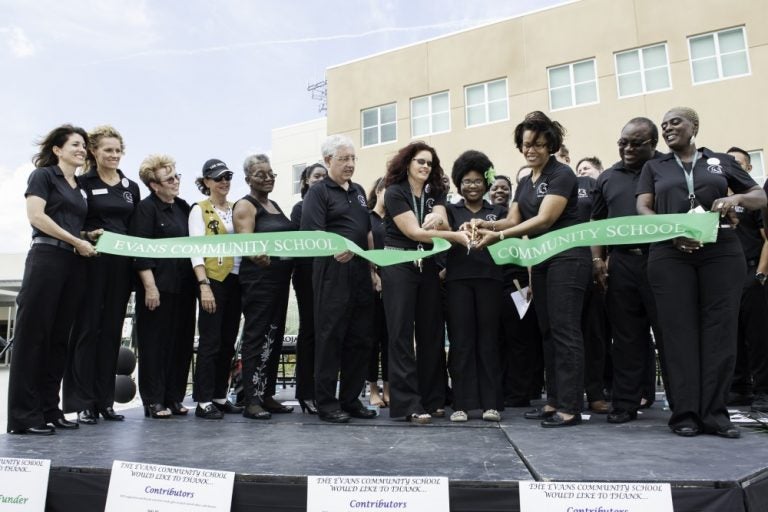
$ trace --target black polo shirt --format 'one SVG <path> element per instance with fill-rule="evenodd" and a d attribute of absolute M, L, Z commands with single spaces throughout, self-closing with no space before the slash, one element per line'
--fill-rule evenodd
<path fill-rule="evenodd" d="M 636 200 L 636 191 L 641 169 L 631 169 L 624 166 L 623 161 L 619 161 L 600 174 L 596 181 L 596 186 L 593 197 L 591 216 L 592 220 L 599 220 L 610 218 L 637 215 Z M 656 151 L 651 159 L 663 156 L 661 152 Z"/>
<path fill-rule="evenodd" d="M 514 201 L 518 203 L 518 207 L 523 221 L 527 220 L 537 215 L 542 201 L 548 195 L 556 195 L 564 197 L 568 200 L 564 211 L 549 229 L 529 236 L 533 238 L 547 232 L 578 224 L 578 185 L 577 178 L 570 167 L 557 161 L 552 155 L 535 183 L 532 179 L 532 175 L 528 175 L 521 180 L 515 192 Z"/>
<path fill-rule="evenodd" d="M 743 249 L 746 260 L 749 261 L 754 260 L 756 263 L 760 257 L 763 245 L 763 239 L 761 233 L 763 225 L 761 212 L 758 210 L 752 210 L 742 209 L 737 215 L 739 222 L 735 230 Z"/>
<path fill-rule="evenodd" d="M 56 166 L 37 168 L 29 175 L 25 198 L 31 195 L 41 198 L 46 201 L 44 212 L 60 227 L 75 237 L 80 239 L 80 232 L 83 228 L 88 209 L 85 192 L 79 186 L 72 188 L 60 168 Z M 53 236 L 45 233 L 32 226 L 32 237 L 43 236 Z"/>
<path fill-rule="evenodd" d="M 293 207 L 290 215 L 290 219 L 294 226 L 294 230 L 299 230 L 301 225 L 302 210 L 303 200 L 298 201 Z"/>
<path fill-rule="evenodd" d="M 310 187 L 303 201 L 301 220 L 301 230 L 316 230 L 329 232 L 341 235 L 364 249 L 368 247 L 367 235 L 370 230 L 370 222 L 365 193 L 361 186 L 350 181 L 346 190 L 336 183 L 327 175 L 323 180 Z"/>
<path fill-rule="evenodd" d="M 414 212 L 418 220 L 417 209 L 421 211 L 421 196 L 414 198 L 409 183 L 407 179 L 388 186 L 385 192 L 385 246 L 409 249 L 416 249 L 420 243 L 409 238 L 401 232 L 394 221 L 394 217 L 408 211 Z M 446 193 L 442 190 L 433 190 L 431 186 L 427 185 L 422 192 L 424 196 L 424 210 L 421 214 L 422 220 L 433 211 L 434 206 L 440 205 L 445 206 L 446 202 Z M 432 243 L 421 243 L 422 247 L 426 250 L 432 249 Z"/>
<path fill-rule="evenodd" d="M 446 282 L 461 279 L 491 279 L 499 281 L 503 280 L 502 268 L 494 263 L 487 249 L 467 251 L 466 247 L 459 245 L 453 245 L 447 254 L 446 271 Z M 473 212 L 467 208 L 463 199 L 457 203 L 446 205 L 449 223 L 453 231 L 457 231 L 462 224 L 473 219 L 480 219 L 488 221 L 500 220 L 505 218 L 507 214 L 507 208 L 500 205 L 492 205 L 484 200 L 480 210 Z"/>
<path fill-rule="evenodd" d="M 140 192 L 137 183 L 129 179 L 119 169 L 120 182 L 113 186 L 103 182 L 95 168 L 77 178 L 80 186 L 87 194 L 88 206 L 88 212 L 83 230 L 90 231 L 101 228 L 107 231 L 127 235 L 131 217 L 140 200 Z"/>
<path fill-rule="evenodd" d="M 580 223 L 587 222 L 590 220 L 594 193 L 596 186 L 596 181 L 594 178 L 587 176 L 577 176 L 578 194 L 577 211 L 578 218 Z"/>
<path fill-rule="evenodd" d="M 188 236 L 188 216 L 191 208 L 186 201 L 177 197 L 172 204 L 163 202 L 152 192 L 148 197 L 140 201 L 130 222 L 129 233 L 133 236 L 152 239 L 180 237 Z M 154 277 L 157 288 L 162 292 L 175 293 L 187 292 L 194 289 L 196 281 L 189 258 L 136 258 L 133 265 L 136 270 L 153 270 Z"/>
<path fill-rule="evenodd" d="M 748 173 L 741 168 L 733 157 L 726 154 L 713 152 L 706 148 L 699 148 L 702 155 L 698 159 L 693 170 L 694 188 L 696 199 L 696 205 L 700 205 L 704 210 L 709 211 L 715 199 L 727 196 L 729 187 L 734 193 L 742 193 L 757 185 Z M 677 162 L 672 152 L 644 164 L 638 183 L 637 194 L 650 193 L 654 194 L 654 211 L 659 214 L 687 213 L 690 209 L 689 193 L 683 171 Z"/>
<path fill-rule="evenodd" d="M 386 234 L 384 218 L 379 216 L 379 214 L 374 211 L 370 211 L 370 216 L 371 228 L 374 245 L 374 249 L 383 249 L 385 244 L 385 238 Z"/>

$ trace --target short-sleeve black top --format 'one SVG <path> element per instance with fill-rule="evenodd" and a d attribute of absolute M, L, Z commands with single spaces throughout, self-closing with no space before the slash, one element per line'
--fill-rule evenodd
<path fill-rule="evenodd" d="M 408 211 L 419 212 L 418 218 L 423 218 L 433 211 L 434 207 L 439 205 L 446 206 L 446 193 L 441 189 L 436 191 L 429 185 L 425 186 L 423 191 L 424 197 L 424 212 L 421 211 L 421 196 L 415 197 L 412 193 L 408 180 L 390 185 L 386 188 L 384 200 L 385 204 L 385 246 L 407 249 L 418 249 L 419 242 L 412 240 L 402 233 L 394 221 L 394 217 Z M 432 249 L 432 243 L 421 243 L 422 247 L 426 250 Z"/>
<path fill-rule="evenodd" d="M 374 249 L 383 249 L 385 245 L 386 230 L 384 218 L 383 218 L 376 212 L 372 210 L 370 213 L 371 230 L 373 238 Z"/>
<path fill-rule="evenodd" d="M 56 166 L 37 168 L 29 175 L 25 198 L 31 195 L 41 198 L 46 201 L 44 212 L 60 227 L 75 237 L 80 239 L 80 232 L 83 228 L 88 209 L 85 192 L 78 186 L 74 188 L 70 185 L 60 168 Z M 53 236 L 42 232 L 33 226 L 32 231 L 32 237 L 45 236 Z"/>
<path fill-rule="evenodd" d="M 107 184 L 101 180 L 96 169 L 92 169 L 87 173 L 78 177 L 79 186 L 87 193 L 88 207 L 88 212 L 85 222 L 84 229 L 88 231 L 101 228 L 107 231 L 127 235 L 131 217 L 140 200 L 140 191 L 137 183 L 125 177 L 121 170 L 117 171 L 121 179 L 119 183 L 113 186 Z"/>
<path fill-rule="evenodd" d="M 632 169 L 625 167 L 622 161 L 619 161 L 599 175 L 593 197 L 591 217 L 594 220 L 627 216 L 637 215 L 636 200 L 636 191 L 641 169 Z M 658 158 L 664 155 L 656 150 L 652 158 Z"/>
<path fill-rule="evenodd" d="M 715 199 L 726 196 L 729 188 L 736 193 L 742 193 L 757 185 L 748 173 L 741 168 L 733 157 L 726 154 L 713 152 L 706 148 L 700 148 L 701 155 L 693 169 L 694 191 L 696 198 L 696 205 L 700 205 L 704 210 L 709 211 Z M 659 214 L 687 213 L 690 209 L 689 193 L 683 171 L 677 162 L 672 152 L 659 158 L 645 162 L 638 183 L 637 194 L 654 193 L 654 211 Z"/>
<path fill-rule="evenodd" d="M 187 202 L 177 197 L 173 203 L 165 203 L 153 193 L 139 202 L 130 223 L 129 234 L 139 237 L 153 239 L 180 237 L 188 236 L 188 219 L 191 208 Z M 154 277 L 157 288 L 162 292 L 177 293 L 189 292 L 193 290 L 196 282 L 193 270 L 189 258 L 136 258 L 134 264 L 136 270 L 153 270 Z"/>
<path fill-rule="evenodd" d="M 446 282 L 462 279 L 489 279 L 503 281 L 502 267 L 495 264 L 486 248 L 479 250 L 471 250 L 468 255 L 466 247 L 459 245 L 453 245 L 447 254 L 446 271 Z M 485 200 L 477 212 L 472 211 L 466 207 L 463 199 L 457 203 L 446 205 L 448 220 L 452 230 L 456 231 L 464 223 L 476 218 L 488 221 L 504 219 L 507 214 L 507 208 L 500 205 L 492 205 Z"/>
<path fill-rule="evenodd" d="M 542 201 L 548 195 L 557 195 L 567 198 L 567 204 L 561 215 L 547 230 L 529 236 L 533 238 L 547 232 L 574 225 L 579 223 L 578 212 L 578 186 L 577 177 L 573 172 L 570 167 L 557 161 L 552 155 L 535 183 L 531 175 L 524 177 L 520 182 L 515 192 L 514 201 L 518 203 L 518 207 L 523 221 L 527 220 L 537 215 Z"/>
<path fill-rule="evenodd" d="M 578 194 L 577 210 L 578 214 L 579 223 L 587 222 L 590 220 L 594 194 L 596 186 L 596 181 L 594 178 L 587 176 L 577 176 Z"/>
<path fill-rule="evenodd" d="M 310 187 L 303 201 L 301 220 L 301 230 L 312 231 L 316 230 L 329 232 L 341 235 L 364 249 L 367 248 L 367 237 L 370 230 L 370 223 L 365 192 L 361 186 L 350 181 L 346 190 L 327 176 L 323 180 Z"/>

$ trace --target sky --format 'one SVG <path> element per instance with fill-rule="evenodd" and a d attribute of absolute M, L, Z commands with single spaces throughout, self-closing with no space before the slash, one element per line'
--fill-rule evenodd
<path fill-rule="evenodd" d="M 176 159 L 178 172 L 184 174 L 180 196 L 195 200 L 199 195 L 193 184 L 207 158 L 220 158 L 236 171 L 249 153 L 270 152 L 272 129 L 319 118 L 318 103 L 305 88 L 324 79 L 328 67 L 384 51 L 561 3 L 563 0 L 333 0 L 319 1 L 225 0 L 34 0 L 0 0 L 0 200 L 6 212 L 0 219 L 0 252 L 26 252 L 31 232 L 26 216 L 24 195 L 36 141 L 61 123 L 72 123 L 88 130 L 100 124 L 112 124 L 123 136 L 127 149 L 120 166 L 127 176 L 138 181 L 138 165 L 150 153 L 167 153 Z M 239 197 L 248 192 L 244 184 L 235 180 L 229 197 Z"/>

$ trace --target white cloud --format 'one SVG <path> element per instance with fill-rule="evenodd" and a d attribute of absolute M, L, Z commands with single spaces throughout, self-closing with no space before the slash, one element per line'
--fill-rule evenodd
<path fill-rule="evenodd" d="M 0 189 L 0 204 L 5 205 L 6 215 L 0 217 L 0 253 L 13 253 L 26 252 L 29 248 L 31 229 L 26 214 L 26 203 L 24 195 L 27 185 L 27 180 L 34 167 L 31 163 L 25 163 L 13 169 L 0 165 L 0 181 L 3 185 Z"/>
<path fill-rule="evenodd" d="M 14 26 L 15 27 L 0 27 L 0 34 L 5 34 L 6 43 L 12 55 L 17 58 L 25 58 L 33 56 L 36 52 L 36 47 L 28 37 L 26 33 L 22 28 Z"/>

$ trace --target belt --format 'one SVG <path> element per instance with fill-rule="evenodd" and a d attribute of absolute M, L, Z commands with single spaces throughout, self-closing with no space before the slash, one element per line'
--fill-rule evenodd
<path fill-rule="evenodd" d="M 31 245 L 44 244 L 58 247 L 65 250 L 70 251 L 76 252 L 74 247 L 70 244 L 60 240 L 51 237 L 43 236 L 37 236 L 32 239 Z"/>

